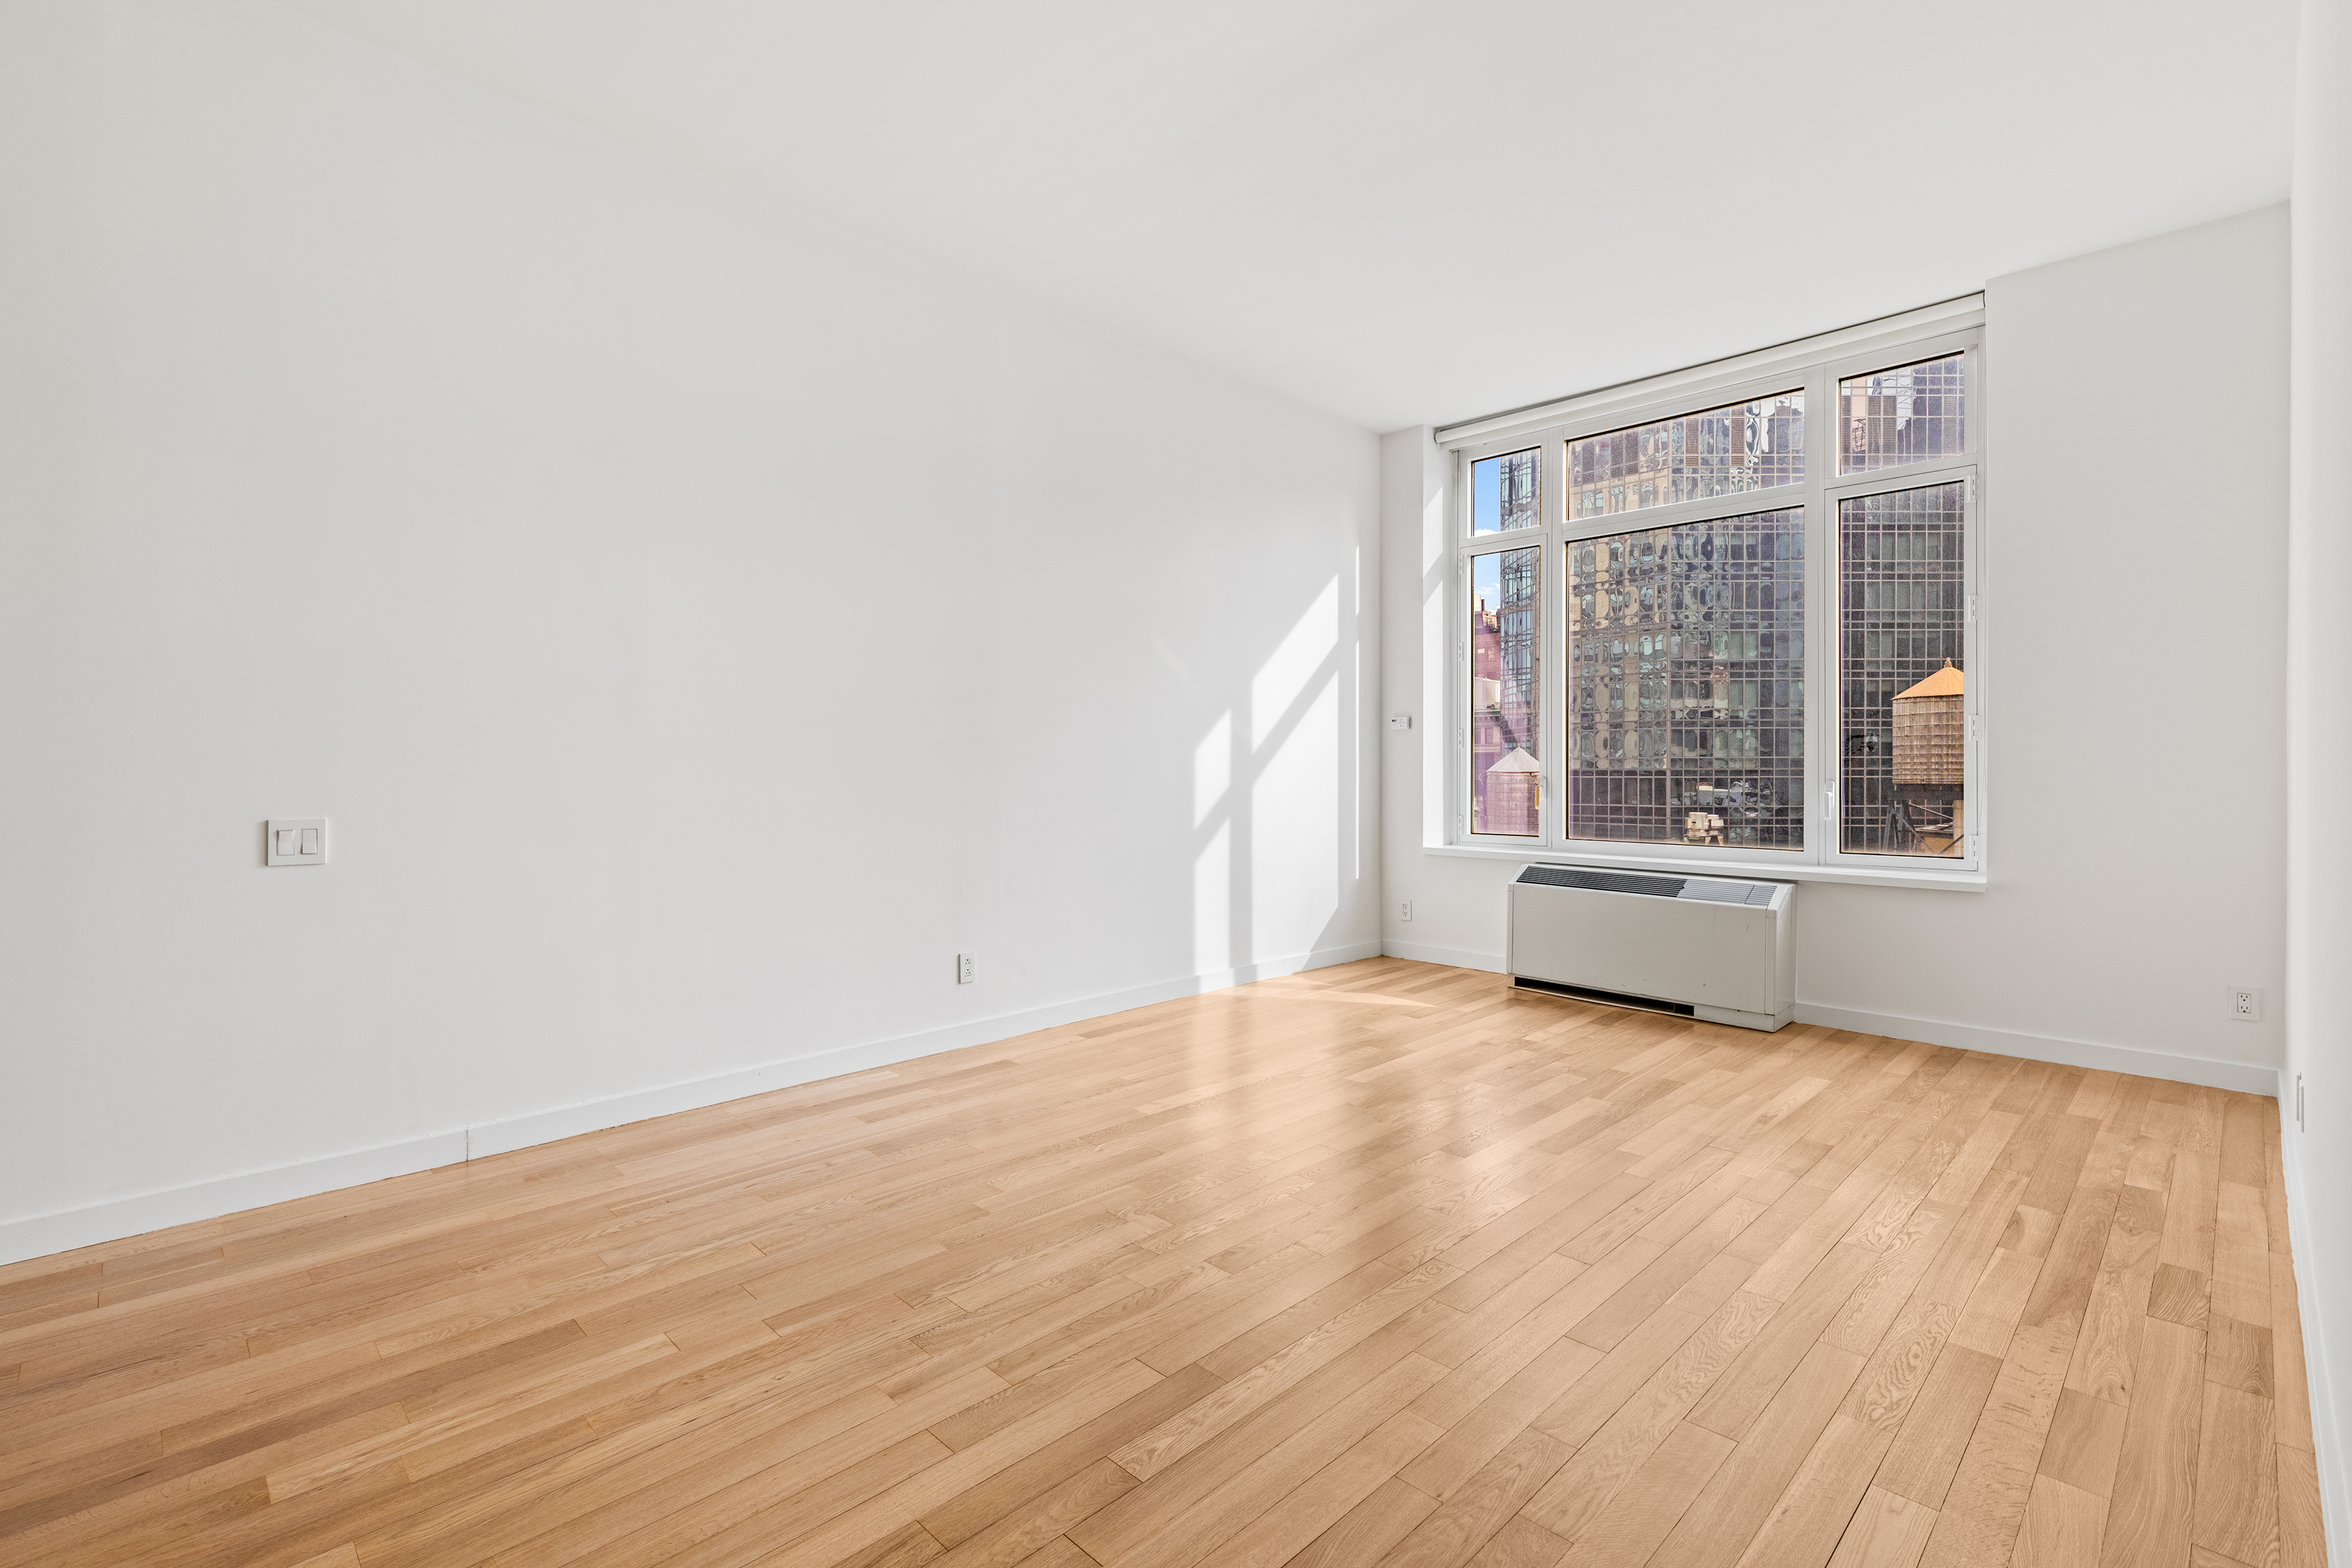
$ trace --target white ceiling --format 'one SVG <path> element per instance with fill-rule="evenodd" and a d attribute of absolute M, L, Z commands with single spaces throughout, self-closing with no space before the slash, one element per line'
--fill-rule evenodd
<path fill-rule="evenodd" d="M 296 8 L 484 85 L 914 247 L 1380 429 L 1471 416 L 1761 345 L 1973 290 L 1990 276 L 2284 199 L 2289 170 L 2294 0 L 1987 0 L 1969 5 L 1824 0 L 1598 4 L 1586 0 L 1198 0 L 1150 5 L 1089 0 L 792 4 L 743 0 L 291 0 Z"/>

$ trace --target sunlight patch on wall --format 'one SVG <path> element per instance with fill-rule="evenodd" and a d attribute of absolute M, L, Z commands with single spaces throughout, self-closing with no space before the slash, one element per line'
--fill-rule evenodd
<path fill-rule="evenodd" d="M 1337 910 L 1344 795 L 1333 786 L 1341 778 L 1339 682 L 1336 672 L 1327 675 L 1306 709 L 1271 753 L 1259 756 L 1250 793 L 1251 863 L 1246 868 L 1251 938 L 1256 957 L 1305 952 L 1318 944 L 1326 924 Z"/>
<path fill-rule="evenodd" d="M 1194 824 L 1196 827 L 1207 820 L 1223 801 L 1231 784 L 1233 753 L 1233 721 L 1230 710 L 1221 715 L 1196 748 L 1194 758 Z"/>
<path fill-rule="evenodd" d="M 1231 826 L 1222 823 L 1196 857 L 1193 868 L 1194 973 L 1205 974 L 1232 967 L 1234 957 L 1231 942 L 1232 910 Z"/>
<path fill-rule="evenodd" d="M 1339 645 L 1339 581 L 1334 574 L 1253 679 L 1251 696 L 1252 747 L 1262 746 Z"/>

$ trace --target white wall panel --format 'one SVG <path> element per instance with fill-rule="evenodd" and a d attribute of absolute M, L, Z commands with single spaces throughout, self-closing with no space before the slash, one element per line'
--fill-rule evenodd
<path fill-rule="evenodd" d="M 1351 586 L 1377 563 L 1375 441 L 1345 423 L 988 285 L 958 278 L 262 4 L 179 0 L 0 9 L 0 1223 L 436 1137 L 897 1039 L 958 1044 L 1014 1021 L 1376 942 L 1370 698 L 1355 650 L 1373 621 Z M 286 814 L 331 819 L 325 868 L 263 869 L 260 823 Z M 1213 777 L 1196 752 L 1213 731 L 1238 748 Z M 953 984 L 959 951 L 981 955 L 979 984 Z"/>

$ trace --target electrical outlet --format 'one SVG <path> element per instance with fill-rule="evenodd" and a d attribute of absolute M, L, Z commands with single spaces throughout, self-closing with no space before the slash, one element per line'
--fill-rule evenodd
<path fill-rule="evenodd" d="M 2305 1102 L 2303 1075 L 2299 1073 L 2294 1078 L 2293 1111 L 2299 1133 L 2305 1131 Z"/>
<path fill-rule="evenodd" d="M 1412 900 L 1401 900 L 1400 910 L 1400 919 L 1403 921 L 1410 922 L 1412 919 Z"/>
<path fill-rule="evenodd" d="M 967 952 L 957 954 L 957 984 L 971 984 L 976 982 L 976 954 Z"/>
<path fill-rule="evenodd" d="M 2263 993 L 2259 988 L 2242 987 L 2232 987 L 2230 994 L 2230 1014 L 2234 1020 L 2250 1022 L 2260 1021 L 2262 1017 Z"/>

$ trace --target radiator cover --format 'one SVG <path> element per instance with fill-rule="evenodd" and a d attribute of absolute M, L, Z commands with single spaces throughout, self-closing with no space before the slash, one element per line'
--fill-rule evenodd
<path fill-rule="evenodd" d="M 1523 868 L 1508 889 L 1507 964 L 1515 982 L 1538 982 L 1529 990 L 1569 986 L 1635 1005 L 1656 1004 L 1712 1022 L 1772 1031 L 1791 1021 L 1794 1000 L 1793 883 L 1753 879 L 1671 875 L 1633 868 L 1529 865 Z"/>

